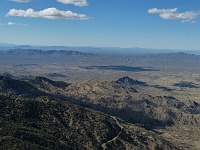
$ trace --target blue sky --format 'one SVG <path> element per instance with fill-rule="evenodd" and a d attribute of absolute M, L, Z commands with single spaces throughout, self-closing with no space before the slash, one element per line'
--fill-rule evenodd
<path fill-rule="evenodd" d="M 74 46 L 85 46 L 108 47 L 140 47 L 147 48 L 170 49 L 185 49 L 200 50 L 200 1 L 198 0 L 144 0 L 0 0 L 0 43 L 8 43 L 24 45 L 41 45 Z"/>

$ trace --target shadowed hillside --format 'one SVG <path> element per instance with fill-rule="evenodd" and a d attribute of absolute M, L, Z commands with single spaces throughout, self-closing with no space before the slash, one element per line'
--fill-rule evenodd
<path fill-rule="evenodd" d="M 136 123 L 143 124 L 146 128 L 151 128 L 169 126 L 181 124 L 188 125 L 200 125 L 200 104 L 196 102 L 192 101 L 188 101 L 188 103 L 181 102 L 181 101 L 169 96 L 158 96 L 154 97 L 150 95 L 144 93 L 138 92 L 135 88 L 135 86 L 148 86 L 143 82 L 134 80 L 127 77 L 122 78 L 114 82 L 106 81 L 88 81 L 76 83 L 68 83 L 56 81 L 52 81 L 46 78 L 42 77 L 37 77 L 29 79 L 21 80 L 22 81 L 11 79 L 6 77 L 2 77 L 1 84 L 1 93 L 10 93 L 10 95 L 19 95 L 27 97 L 47 96 L 47 95 L 55 97 L 97 110 L 112 115 L 122 118 L 122 119 L 131 123 Z"/>
<path fill-rule="evenodd" d="M 160 136 L 154 133 L 133 125 L 127 125 L 116 118 L 105 114 L 88 109 L 65 102 L 46 97 L 42 97 L 35 99 L 30 99 L 15 97 L 10 97 L 0 96 L 0 117 L 1 121 L 0 126 L 0 135 L 1 149 L 49 149 L 75 149 L 73 150 L 82 149 L 134 149 L 178 149 L 175 145 L 165 140 Z"/>

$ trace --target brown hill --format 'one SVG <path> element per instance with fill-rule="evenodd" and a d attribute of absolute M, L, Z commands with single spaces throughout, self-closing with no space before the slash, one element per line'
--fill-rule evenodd
<path fill-rule="evenodd" d="M 148 127 L 157 127 L 170 126 L 178 124 L 192 125 L 193 124 L 200 125 L 200 106 L 198 103 L 191 101 L 187 103 L 182 102 L 172 97 L 163 96 L 159 96 L 155 97 L 142 93 L 140 93 L 135 90 L 130 86 L 126 86 L 114 83 L 115 82 L 96 82 L 94 83 L 91 81 L 81 83 L 73 84 L 67 87 L 64 94 L 67 96 L 72 97 L 77 100 L 81 101 L 89 107 L 98 110 L 114 115 L 132 123 L 141 123 Z"/>
<path fill-rule="evenodd" d="M 134 85 L 124 83 L 120 83 L 107 81 L 87 81 L 76 83 L 69 84 L 69 83 L 54 81 L 41 77 L 37 77 L 20 81 L 4 77 L 0 82 L 3 88 L 0 92 L 9 93 L 8 91 L 12 91 L 11 94 L 15 93 L 15 95 L 23 95 L 27 97 L 33 97 L 50 95 L 54 97 L 60 98 L 84 106 L 116 116 L 122 118 L 122 119 L 131 123 L 136 123 L 143 124 L 145 127 L 150 128 L 176 125 L 180 124 L 183 125 L 200 125 L 200 104 L 196 102 L 192 101 L 188 101 L 188 103 L 185 103 L 172 97 L 162 96 L 153 97 L 144 93 L 139 92 L 134 89 Z"/>

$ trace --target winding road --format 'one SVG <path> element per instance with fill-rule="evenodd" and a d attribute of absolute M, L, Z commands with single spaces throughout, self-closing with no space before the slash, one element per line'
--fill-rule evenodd
<path fill-rule="evenodd" d="M 112 116 L 112 117 L 116 122 L 117 124 L 120 128 L 120 130 L 115 137 L 108 141 L 102 144 L 101 143 L 101 147 L 104 149 L 102 150 L 106 150 L 107 144 L 111 142 L 116 140 L 120 135 L 122 132 L 124 127 L 120 124 L 115 116 Z"/>

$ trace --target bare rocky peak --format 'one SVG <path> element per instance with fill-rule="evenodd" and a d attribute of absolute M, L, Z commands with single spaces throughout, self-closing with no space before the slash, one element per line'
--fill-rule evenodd
<path fill-rule="evenodd" d="M 135 80 L 127 76 L 123 77 L 117 80 L 116 83 L 122 84 L 135 85 L 148 86 L 148 84 L 144 82 L 136 80 Z"/>

